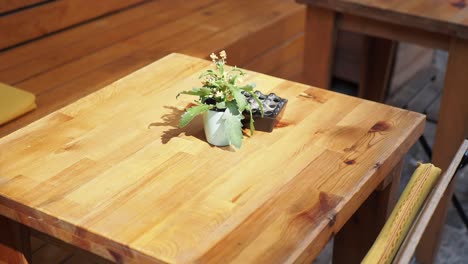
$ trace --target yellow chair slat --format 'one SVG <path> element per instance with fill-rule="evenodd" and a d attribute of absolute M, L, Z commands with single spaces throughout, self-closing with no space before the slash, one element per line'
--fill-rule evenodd
<path fill-rule="evenodd" d="M 413 174 L 408 184 L 402 194 L 393 211 L 373 245 L 363 260 L 362 264 L 387 263 L 391 263 L 406 235 L 419 210 L 439 177 L 441 170 L 432 164 L 420 164 Z"/>

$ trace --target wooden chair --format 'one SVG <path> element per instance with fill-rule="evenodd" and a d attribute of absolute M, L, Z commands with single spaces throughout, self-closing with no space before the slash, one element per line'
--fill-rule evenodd
<path fill-rule="evenodd" d="M 440 169 L 431 164 L 423 164 L 419 165 L 401 196 L 392 213 L 372 247 L 361 263 L 409 263 L 421 238 L 445 191 L 454 177 L 458 169 L 462 167 L 468 159 L 468 140 L 465 140 L 456 155 L 448 169 L 439 180 Z"/>

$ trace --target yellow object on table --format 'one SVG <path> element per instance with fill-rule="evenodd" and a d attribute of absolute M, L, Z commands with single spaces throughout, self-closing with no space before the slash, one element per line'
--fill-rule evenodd
<path fill-rule="evenodd" d="M 0 83 L 0 125 L 5 123 L 19 116 L 36 108 L 35 95 L 29 92 L 7 85 L 3 83 Z"/>
<path fill-rule="evenodd" d="M 407 186 L 403 192 L 398 202 L 375 242 L 363 260 L 361 264 L 382 263 L 391 263 L 406 235 L 409 229 L 424 201 L 429 194 L 439 177 L 441 170 L 430 163 L 428 164 L 420 164 L 412 176 Z"/>

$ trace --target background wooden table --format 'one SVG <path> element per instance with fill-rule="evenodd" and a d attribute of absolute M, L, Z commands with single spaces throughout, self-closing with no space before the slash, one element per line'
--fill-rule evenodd
<path fill-rule="evenodd" d="M 380 1 L 356 0 L 297 0 L 299 2 L 308 4 L 306 29 L 305 72 L 308 83 L 320 86 L 327 87 L 330 79 L 330 69 L 332 61 L 335 34 L 339 29 L 368 35 L 371 58 L 367 62 L 367 78 L 363 78 L 365 91 L 361 95 L 370 99 L 382 101 L 385 96 L 391 71 L 391 55 L 394 49 L 395 41 L 404 41 L 434 48 L 448 50 L 449 54 L 444 88 L 438 121 L 437 132 L 433 152 L 433 163 L 444 170 L 446 169 L 463 139 L 468 137 L 468 90 L 467 86 L 468 80 L 467 68 L 468 58 L 468 8 L 465 1 L 456 0 L 432 1 L 419 0 L 411 1 L 400 0 Z M 447 193 L 445 199 L 441 202 L 435 217 L 422 241 L 418 254 L 418 260 L 424 263 L 433 263 L 436 254 L 442 226 L 445 220 L 447 208 L 453 189 L 453 183 Z"/>
<path fill-rule="evenodd" d="M 373 240 L 394 200 L 397 181 L 383 182 L 386 177 L 398 179 L 399 161 L 424 130 L 424 115 L 252 72 L 247 81 L 254 81 L 263 92 L 273 91 L 289 100 L 284 116 L 273 133 L 257 132 L 251 138 L 246 136 L 241 150 L 213 147 L 206 143 L 200 118 L 185 129 L 177 129 L 178 119 L 193 97 L 174 98 L 178 92 L 198 84 L 200 72 L 211 66 L 210 62 L 179 54 L 172 54 L 28 126 L 0 139 L 0 214 L 28 226 L 116 262 L 155 263 L 165 262 L 176 263 L 194 262 L 281 263 L 310 261 L 317 255 L 332 235 L 339 231 L 361 205 L 356 217 L 367 216 L 365 221 L 351 222 L 343 228 L 342 236 L 336 238 L 338 247 L 343 244 L 367 247 Z M 21 249 L 6 240 L 0 250 Z M 355 234 L 351 241 L 345 236 L 356 233 L 367 234 L 358 241 Z M 3 228 L 14 223 L 4 217 Z"/>

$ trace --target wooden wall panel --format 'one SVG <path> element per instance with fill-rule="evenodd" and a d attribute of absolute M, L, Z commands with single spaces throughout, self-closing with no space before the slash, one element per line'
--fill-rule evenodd
<path fill-rule="evenodd" d="M 3 0 L 1 1 L 0 2 L 0 14 L 16 10 L 22 8 L 39 3 L 44 2 L 51 1 L 49 0 Z"/>
<path fill-rule="evenodd" d="M 89 0 L 64 0 L 62 1 L 56 1 L 43 5 L 1 17 L 0 20 L 0 50 L 28 40 L 36 38 L 47 34 L 79 23 L 129 6 L 145 0 L 121 0 L 117 1 L 111 0 L 101 0 L 97 1 Z"/>

